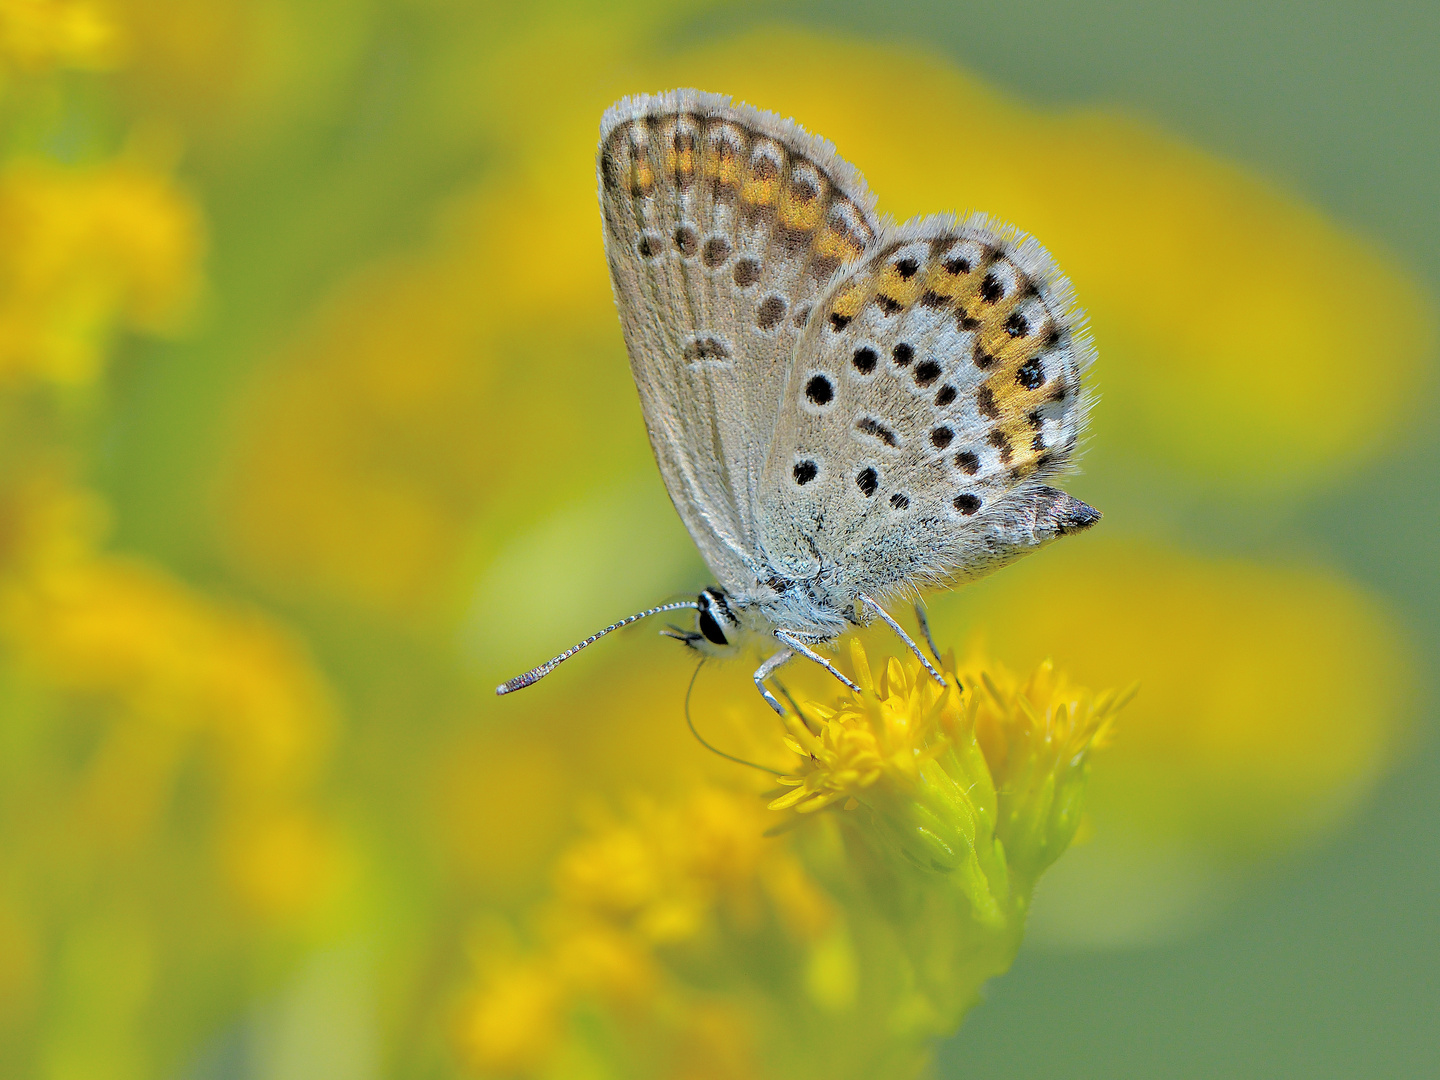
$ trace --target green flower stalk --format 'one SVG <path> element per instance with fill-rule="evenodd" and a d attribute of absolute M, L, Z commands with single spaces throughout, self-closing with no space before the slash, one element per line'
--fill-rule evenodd
<path fill-rule="evenodd" d="M 557 868 L 555 897 L 532 922 L 536 946 L 485 949 L 478 982 L 461 1009 L 456 1033 L 461 1054 L 480 1074 L 529 1076 L 909 1078 L 923 1071 L 935 1039 L 955 1031 L 989 979 L 1008 970 L 1020 943 L 1034 885 L 1077 834 L 1091 753 L 1109 738 L 1115 716 L 1132 695 L 1074 688 L 1047 663 L 1022 680 L 978 660 L 959 671 L 948 657 L 942 689 L 912 660 L 887 659 L 877 678 L 860 643 L 850 643 L 849 669 L 862 691 L 830 702 L 798 701 L 784 719 L 789 764 L 766 809 L 750 792 L 704 787 L 679 806 L 642 805 L 565 853 Z"/>

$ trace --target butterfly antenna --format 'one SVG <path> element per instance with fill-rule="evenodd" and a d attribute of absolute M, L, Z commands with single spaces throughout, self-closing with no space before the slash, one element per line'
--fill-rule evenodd
<path fill-rule="evenodd" d="M 701 669 L 704 665 L 703 658 L 695 669 L 686 692 L 684 710 L 687 724 L 692 734 L 701 746 L 720 757 L 735 763 L 743 765 L 777 776 L 784 776 L 782 772 L 735 756 L 718 749 L 706 741 L 699 733 L 693 721 L 690 704 L 692 695 Z"/>
<path fill-rule="evenodd" d="M 657 606 L 635 614 L 606 627 L 546 662 L 497 686 L 496 693 L 502 696 L 532 685 L 547 675 L 557 666 L 581 650 L 608 634 L 640 620 L 656 614 L 683 609 L 697 610 L 699 605 L 694 601 L 677 601 Z"/>

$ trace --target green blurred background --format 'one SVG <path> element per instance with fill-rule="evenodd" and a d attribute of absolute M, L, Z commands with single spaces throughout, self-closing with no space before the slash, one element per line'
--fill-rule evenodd
<path fill-rule="evenodd" d="M 638 788 L 670 795 L 696 767 L 676 706 L 691 668 L 667 643 L 632 634 L 502 708 L 489 687 L 613 618 L 705 581 L 650 462 L 603 275 L 590 160 L 600 107 L 620 93 L 694 81 L 800 117 L 857 161 L 889 212 L 950 209 L 986 184 L 939 175 L 941 158 L 1008 184 L 1030 138 L 1095 146 L 1096 175 L 1155 187 L 1156 221 L 1200 204 L 1234 212 L 1209 253 L 1235 276 L 1165 276 L 1132 261 L 1151 238 L 1117 237 L 1113 263 L 1095 221 L 1066 236 L 1066 177 L 996 209 L 1051 243 L 1096 315 L 1100 404 L 1085 473 L 1068 486 L 1106 511 L 1105 535 L 1049 551 L 963 597 L 935 601 L 937 629 L 956 642 L 973 633 L 1016 662 L 1048 654 L 1095 680 L 1141 681 L 1140 713 L 1096 775 L 1095 837 L 1043 883 L 1031 941 L 937 1060 L 940 1076 L 1425 1077 L 1440 1075 L 1440 769 L 1429 694 L 1440 635 L 1440 436 L 1427 312 L 1440 277 L 1440 7 L 1414 3 L 1012 3 L 502 5 L 366 0 L 25 5 L 0 6 L 14 56 L 1 96 L 6 161 L 102 170 L 118 160 L 159 185 L 128 242 L 128 285 L 72 289 L 75 345 L 7 346 L 4 556 L 4 878 L 0 896 L 0 1072 L 25 1077 L 464 1076 L 449 1029 L 490 915 L 537 903 L 584 799 Z M 1189 310 L 1196 371 L 1210 361 L 1205 330 L 1320 314 L 1316 345 L 1257 352 L 1202 386 L 1152 376 L 1168 310 Z M 38 9 L 93 8 L 116 36 L 56 60 L 19 31 Z M 969 103 L 995 141 L 892 161 Z M 1145 176 L 1196 177 L 1197 201 Z M 749 683 L 733 670 L 711 686 L 718 701 Z M 833 50 L 833 85 L 807 78 Z"/>

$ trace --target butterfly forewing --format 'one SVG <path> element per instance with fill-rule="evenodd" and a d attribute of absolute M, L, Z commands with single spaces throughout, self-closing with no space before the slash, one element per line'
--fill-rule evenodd
<path fill-rule="evenodd" d="M 863 260 L 836 278 L 804 332 L 784 392 L 761 491 L 762 545 L 783 573 L 798 578 L 827 573 L 841 595 L 884 593 L 906 585 L 935 584 L 979 575 L 1065 529 L 1065 508 L 1082 506 L 1042 484 L 1071 461 L 1087 405 L 1081 381 L 1093 349 L 1066 282 L 1038 243 L 979 218 L 934 217 L 887 230 Z"/>
<path fill-rule="evenodd" d="M 721 585 L 731 590 L 750 588 L 759 575 L 757 494 L 792 354 L 814 305 L 837 270 L 863 254 L 877 237 L 872 198 L 857 173 L 835 155 L 830 145 L 787 121 L 714 95 L 685 90 L 623 100 L 605 114 L 598 156 L 599 190 L 607 257 L 631 364 L 653 448 L 672 500 Z"/>

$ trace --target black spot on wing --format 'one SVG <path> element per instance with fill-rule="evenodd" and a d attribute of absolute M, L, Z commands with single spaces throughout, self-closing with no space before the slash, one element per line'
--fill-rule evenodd
<path fill-rule="evenodd" d="M 826 406 L 832 401 L 834 396 L 832 383 L 824 374 L 817 374 L 809 379 L 805 387 L 805 395 L 812 404 L 819 406 Z"/>
<path fill-rule="evenodd" d="M 735 283 L 741 287 L 747 287 L 759 281 L 761 274 L 761 266 L 759 260 L 747 256 L 736 261 L 733 273 Z"/>
<path fill-rule="evenodd" d="M 865 434 L 880 440 L 884 444 L 890 447 L 895 447 L 899 446 L 899 440 L 893 430 L 872 417 L 865 416 L 856 421 L 856 429 Z"/>

